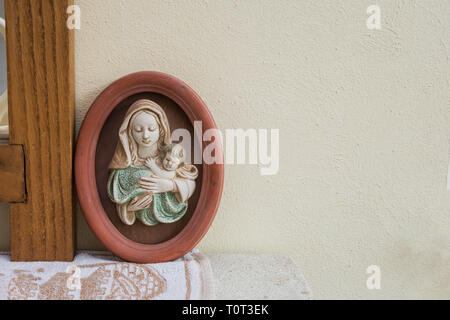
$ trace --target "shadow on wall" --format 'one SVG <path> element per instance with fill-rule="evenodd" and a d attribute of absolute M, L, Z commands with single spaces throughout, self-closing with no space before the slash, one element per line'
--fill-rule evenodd
<path fill-rule="evenodd" d="M 445 270 L 441 269 L 441 266 L 449 265 L 450 259 L 450 251 L 448 248 L 448 244 L 443 234 L 442 234 L 431 240 L 424 238 L 413 244 L 409 241 L 405 240 L 394 246 L 399 249 L 393 260 L 400 266 L 404 266 L 401 277 L 401 283 L 405 286 L 415 286 L 418 292 L 422 293 L 422 299 L 441 299 L 444 291 L 449 298 L 450 294 L 450 286 L 449 282 L 450 276 L 450 269 Z M 439 234 L 441 232 L 437 226 L 434 234 Z"/>

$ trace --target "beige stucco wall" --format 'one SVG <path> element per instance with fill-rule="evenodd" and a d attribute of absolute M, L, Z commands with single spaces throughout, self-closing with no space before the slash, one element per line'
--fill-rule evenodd
<path fill-rule="evenodd" d="M 450 4 L 445 1 L 377 1 L 381 8 L 383 29 L 371 31 L 366 28 L 366 8 L 375 1 L 282 1 L 258 0 L 236 1 L 78 0 L 82 13 L 82 27 L 76 34 L 77 129 L 94 98 L 112 81 L 128 73 L 143 70 L 157 70 L 175 75 L 185 81 L 200 94 L 211 110 L 220 128 L 280 128 L 280 170 L 278 175 L 262 177 L 256 166 L 227 166 L 223 200 L 213 227 L 201 243 L 200 249 L 206 252 L 255 253 L 280 253 L 292 256 L 313 288 L 316 298 L 450 298 L 450 221 L 450 195 L 446 188 L 448 148 L 450 89 Z M 80 248 L 101 248 L 78 212 L 78 241 Z M 382 290 L 370 292 L 366 287 L 366 267 L 379 264 L 382 272 Z M 1 215 L 0 232 L 0 250 L 8 247 L 7 215 Z"/>

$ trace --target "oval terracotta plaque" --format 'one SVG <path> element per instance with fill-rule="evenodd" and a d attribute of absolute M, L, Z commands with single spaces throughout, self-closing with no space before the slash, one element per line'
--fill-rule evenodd
<path fill-rule="evenodd" d="M 123 77 L 104 90 L 89 109 L 81 128 L 78 139 L 75 158 L 75 178 L 79 201 L 87 222 L 100 241 L 112 252 L 125 260 L 138 263 L 152 263 L 170 261 L 181 257 L 193 249 L 207 232 L 215 216 L 221 198 L 224 174 L 223 162 L 211 164 L 192 164 L 194 159 L 202 159 L 203 151 L 208 144 L 202 140 L 202 133 L 217 128 L 215 122 L 205 104 L 191 88 L 175 77 L 157 72 L 140 72 Z M 215 140 L 214 159 L 223 159 L 221 143 Z M 180 132 L 185 133 L 192 139 L 188 142 L 185 137 L 179 139 Z M 174 142 L 174 131 L 178 140 Z"/>

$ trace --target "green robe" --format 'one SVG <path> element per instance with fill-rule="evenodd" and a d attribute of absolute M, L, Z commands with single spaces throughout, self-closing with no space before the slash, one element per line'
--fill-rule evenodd
<path fill-rule="evenodd" d="M 153 173 L 148 167 L 138 167 L 132 166 L 124 169 L 119 169 L 111 171 L 108 182 L 108 195 L 112 202 L 121 205 L 126 205 L 135 198 L 149 192 L 137 186 L 140 180 L 143 176 L 148 176 Z M 180 203 L 173 192 L 168 192 L 159 194 L 153 194 L 151 208 L 142 210 L 136 212 L 136 217 L 141 220 L 144 224 L 151 226 L 161 223 L 172 223 L 180 220 L 185 215 L 188 206 L 187 202 Z"/>

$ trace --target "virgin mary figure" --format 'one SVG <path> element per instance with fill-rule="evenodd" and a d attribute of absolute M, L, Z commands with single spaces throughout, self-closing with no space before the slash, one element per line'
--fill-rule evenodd
<path fill-rule="evenodd" d="M 137 219 L 147 226 L 152 226 L 162 223 L 172 223 L 178 221 L 185 215 L 188 205 L 187 201 L 192 195 L 195 189 L 195 179 L 197 175 L 189 177 L 176 176 L 172 179 L 161 178 L 145 165 L 147 159 L 154 159 L 160 168 L 165 147 L 171 143 L 171 133 L 167 116 L 161 107 L 153 101 L 144 99 L 136 102 L 132 105 L 127 113 L 119 131 L 119 141 L 115 154 L 109 167 L 110 173 L 107 186 L 109 199 L 115 203 L 120 220 L 127 225 L 133 225 Z M 191 166 L 194 172 L 196 167 Z"/>

